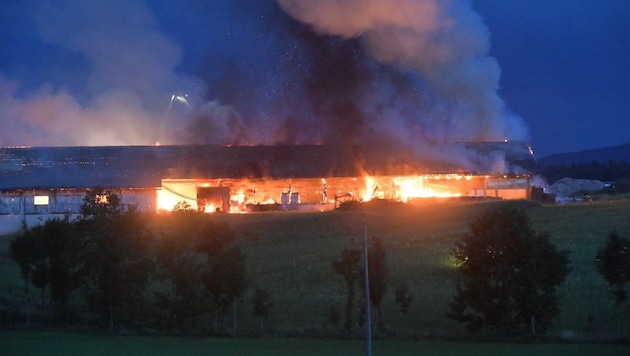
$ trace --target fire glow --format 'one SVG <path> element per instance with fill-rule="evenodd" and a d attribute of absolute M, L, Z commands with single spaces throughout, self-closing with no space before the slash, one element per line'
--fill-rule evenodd
<path fill-rule="evenodd" d="M 411 178 L 401 178 L 393 180 L 400 186 L 401 201 L 406 202 L 410 199 L 417 198 L 430 198 L 435 197 L 443 198 L 452 197 L 460 197 L 462 194 L 454 190 L 452 187 L 448 186 L 441 187 L 437 185 L 430 187 L 425 187 L 426 177 L 415 177 Z M 457 175 L 456 178 L 458 180 L 462 179 L 462 176 Z M 448 177 L 445 179 L 449 179 L 452 177 Z"/>
<path fill-rule="evenodd" d="M 158 210 L 171 211 L 179 203 L 184 202 L 194 210 L 210 213 L 220 212 L 239 213 L 279 210 L 330 210 L 345 202 L 352 201 L 365 202 L 375 199 L 379 199 L 406 203 L 415 199 L 434 198 L 478 197 L 493 197 L 509 199 L 526 199 L 531 184 L 527 176 L 499 176 L 451 174 L 432 175 L 345 177 L 274 179 L 217 179 L 205 180 L 183 179 L 162 179 L 162 189 L 158 191 Z"/>

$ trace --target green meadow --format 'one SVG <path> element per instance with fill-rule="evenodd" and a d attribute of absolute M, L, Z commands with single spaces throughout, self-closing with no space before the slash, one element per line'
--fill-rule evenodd
<path fill-rule="evenodd" d="M 356 211 L 340 211 L 316 214 L 246 215 L 222 217 L 228 219 L 243 241 L 253 282 L 265 286 L 274 295 L 275 311 L 273 318 L 274 329 L 283 333 L 300 336 L 329 332 L 334 334 L 337 329 L 328 322 L 327 311 L 333 304 L 341 311 L 345 301 L 345 282 L 331 267 L 332 261 L 340 259 L 343 248 L 361 247 L 364 223 L 369 237 L 376 236 L 383 240 L 386 249 L 390 288 L 383 303 L 383 320 L 387 334 L 409 337 L 467 337 L 462 326 L 444 317 L 444 313 L 454 294 L 458 273 L 447 253 L 468 229 L 468 222 L 482 210 L 495 203 L 439 203 L 414 206 L 379 204 Z M 531 226 L 538 232 L 547 232 L 560 249 L 569 251 L 571 272 L 558 291 L 561 309 L 550 332 L 551 337 L 581 340 L 607 340 L 627 337 L 630 326 L 630 310 L 627 305 L 618 311 L 606 281 L 596 272 L 596 251 L 613 228 L 625 236 L 630 236 L 630 200 L 621 199 L 570 205 L 541 205 L 530 202 L 521 203 L 529 213 Z M 394 301 L 393 288 L 403 282 L 410 286 L 413 301 L 408 315 L 400 314 Z"/>
<path fill-rule="evenodd" d="M 140 336 L 112 336 L 91 333 L 85 334 L 66 332 L 50 332 L 0 331 L 0 340 L 3 355 L 46 355 L 50 356 L 117 355 L 149 355 L 153 356 L 168 355 L 211 355 L 215 356 L 252 355 L 319 355 L 342 355 L 346 356 L 365 355 L 365 342 L 360 340 L 323 339 L 317 338 L 280 338 L 276 337 L 254 338 L 162 337 Z M 529 343 L 525 344 L 509 343 L 418 341 L 409 340 L 389 339 L 374 341 L 372 351 L 374 355 L 392 355 L 396 356 L 435 355 L 465 356 L 474 355 L 508 355 L 513 356 L 526 355 L 581 356 L 604 355 L 628 355 L 629 346 L 616 344 L 546 343 Z"/>
<path fill-rule="evenodd" d="M 551 241 L 561 249 L 569 252 L 571 272 L 558 290 L 560 309 L 545 340 L 528 340 L 523 344 L 483 344 L 490 339 L 490 335 L 469 335 L 461 325 L 446 318 L 444 313 L 455 292 L 458 275 L 448 252 L 467 231 L 469 221 L 486 208 L 506 202 L 476 202 L 432 200 L 410 205 L 377 202 L 330 212 L 245 214 L 241 215 L 213 214 L 207 218 L 227 222 L 236 233 L 240 246 L 245 254 L 251 287 L 262 286 L 271 294 L 273 302 L 272 316 L 261 334 L 259 321 L 251 316 L 250 293 L 239 304 L 236 330 L 229 339 L 205 338 L 203 329 L 198 336 L 168 336 L 130 335 L 111 337 L 82 326 L 63 332 L 52 329 L 42 319 L 35 327 L 38 331 L 29 331 L 20 323 L 15 330 L 4 330 L 0 336 L 4 348 L 33 348 L 33 354 L 54 354 L 52 350 L 72 348 L 70 354 L 79 354 L 83 348 L 95 347 L 96 353 L 130 353 L 134 350 L 153 350 L 152 354 L 174 354 L 173 350 L 185 350 L 184 354 L 195 354 L 214 349 L 213 354 L 288 354 L 363 354 L 362 332 L 358 328 L 353 338 L 341 338 L 343 320 L 336 323 L 328 315 L 332 306 L 343 314 L 346 297 L 345 282 L 332 268 L 333 261 L 340 259 L 342 249 L 362 247 L 364 225 L 370 238 L 379 237 L 384 242 L 388 272 L 388 291 L 383 302 L 383 328 L 375 331 L 375 354 L 416 354 L 420 353 L 461 354 L 518 354 L 523 349 L 529 354 L 626 354 L 630 333 L 630 302 L 618 308 L 605 280 L 596 272 L 596 252 L 613 228 L 623 236 L 630 237 L 630 198 L 616 197 L 591 202 L 562 205 L 542 205 L 527 201 L 519 202 L 528 213 L 534 231 L 550 233 Z M 11 235 L 0 238 L 0 303 L 18 308 L 24 291 L 17 265 L 10 259 L 8 248 Z M 402 283 L 408 284 L 413 300 L 409 312 L 401 315 L 395 302 L 393 290 Z M 32 295 L 37 300 L 37 290 Z"/>

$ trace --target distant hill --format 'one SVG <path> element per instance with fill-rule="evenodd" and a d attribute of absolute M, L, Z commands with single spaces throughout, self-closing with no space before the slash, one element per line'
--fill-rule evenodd
<path fill-rule="evenodd" d="M 617 162 L 622 161 L 630 162 L 630 143 L 625 143 L 627 144 L 596 149 L 585 150 L 576 152 L 550 155 L 537 159 L 539 167 L 543 169 L 547 167 L 561 165 L 570 165 L 594 162 L 603 163 L 611 161 Z"/>
<path fill-rule="evenodd" d="M 579 179 L 598 180 L 610 182 L 630 178 L 630 143 L 622 145 L 562 154 L 557 154 L 544 157 L 537 160 L 538 165 L 543 176 L 545 176 L 550 183 L 563 178 L 567 177 Z"/>

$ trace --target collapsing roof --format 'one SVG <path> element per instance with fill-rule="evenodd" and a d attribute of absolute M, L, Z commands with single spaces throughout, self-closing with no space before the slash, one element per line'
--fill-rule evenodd
<path fill-rule="evenodd" d="M 531 174 L 537 171 L 536 162 L 528 147 L 521 142 L 498 142 L 427 145 L 415 150 L 377 146 L 368 149 L 364 148 L 326 145 L 232 146 L 204 145 L 154 146 L 61 147 L 10 147 L 0 148 L 0 190 L 86 188 L 99 186 L 105 188 L 144 188 L 161 186 L 161 179 L 275 178 L 340 177 L 355 177 L 377 175 L 442 174 L 448 173 L 469 174 Z"/>

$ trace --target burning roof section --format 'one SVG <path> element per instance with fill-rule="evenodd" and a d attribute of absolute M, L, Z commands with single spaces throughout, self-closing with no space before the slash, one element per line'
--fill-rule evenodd
<path fill-rule="evenodd" d="M 444 174 L 452 173 L 465 174 L 534 174 L 537 169 L 535 160 L 528 147 L 523 142 L 496 142 L 474 143 L 468 142 L 424 146 L 420 149 L 363 145 L 362 148 L 330 145 L 228 146 L 212 145 L 71 147 L 10 147 L 0 148 L 0 190 L 87 188 L 98 186 L 106 188 L 140 188 L 159 187 L 162 179 L 280 178 L 335 177 L 357 177 L 377 175 Z"/>

